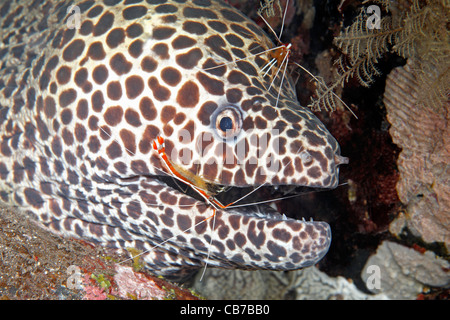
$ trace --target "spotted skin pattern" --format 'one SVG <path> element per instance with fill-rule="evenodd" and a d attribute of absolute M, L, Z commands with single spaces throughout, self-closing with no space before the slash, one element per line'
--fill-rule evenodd
<path fill-rule="evenodd" d="M 131 247 L 147 252 L 142 258 L 150 271 L 174 279 L 178 279 L 206 265 L 227 268 L 289 270 L 310 266 L 326 255 L 331 239 L 330 227 L 324 222 L 308 222 L 286 218 L 268 208 L 241 208 L 217 209 L 215 217 L 204 222 L 212 213 L 211 205 L 165 183 L 161 177 L 170 174 L 151 144 L 159 136 L 164 137 L 166 153 L 181 173 L 197 182 L 203 181 L 212 197 L 223 186 L 235 187 L 293 185 L 327 188 L 337 187 L 338 165 L 346 160 L 340 156 L 339 146 L 320 121 L 308 110 L 298 104 L 291 80 L 276 73 L 276 67 L 264 77 L 260 71 L 270 59 L 270 53 L 258 54 L 275 46 L 262 30 L 242 14 L 223 2 L 210 0 L 165 0 L 39 1 L 5 1 L 0 4 L 1 43 L 0 48 L 0 180 L 2 201 L 18 208 L 55 232 L 65 236 L 80 238 L 115 249 Z"/>

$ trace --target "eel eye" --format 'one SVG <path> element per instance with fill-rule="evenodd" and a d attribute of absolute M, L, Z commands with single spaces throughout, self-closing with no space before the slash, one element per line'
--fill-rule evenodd
<path fill-rule="evenodd" d="M 233 121 L 230 117 L 226 116 L 221 118 L 219 125 L 220 130 L 225 132 L 225 131 L 233 129 Z"/>
<path fill-rule="evenodd" d="M 242 128 L 242 116 L 240 112 L 236 107 L 232 106 L 227 106 L 218 112 L 215 118 L 215 126 L 217 134 L 224 139 L 228 139 L 236 137 L 240 132 Z"/>

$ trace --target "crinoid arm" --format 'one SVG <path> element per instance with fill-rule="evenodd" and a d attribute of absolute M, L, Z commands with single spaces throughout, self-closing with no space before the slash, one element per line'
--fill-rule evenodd
<path fill-rule="evenodd" d="M 416 73 L 421 83 L 427 84 L 428 89 L 421 92 L 420 101 L 435 109 L 448 99 L 448 82 L 450 71 L 450 61 L 448 57 L 450 53 L 448 22 L 450 17 L 450 6 L 448 0 L 429 0 L 425 1 L 413 0 L 390 1 L 382 0 L 371 1 L 383 12 L 378 16 L 379 22 L 376 26 L 368 24 L 370 18 L 368 1 L 364 1 L 360 12 L 351 25 L 347 27 L 334 39 L 334 43 L 343 53 L 336 61 L 337 74 L 334 86 L 338 84 L 342 86 L 352 78 L 356 78 L 363 86 L 367 87 L 371 85 L 380 72 L 376 65 L 381 57 L 390 52 L 395 53 L 403 58 L 421 62 L 416 65 Z M 318 90 L 319 100 L 327 101 L 329 92 L 319 86 Z"/>
<path fill-rule="evenodd" d="M 352 25 L 345 28 L 338 37 L 335 37 L 334 43 L 343 53 L 335 63 L 338 70 L 337 82 L 342 85 L 351 78 L 356 77 L 361 84 L 366 87 L 370 86 L 373 82 L 375 77 L 381 74 L 376 65 L 378 59 L 382 57 L 384 53 L 389 52 L 389 46 L 393 44 L 393 38 L 398 30 L 392 29 L 392 21 L 390 16 L 382 17 L 380 23 L 380 28 L 368 28 L 367 23 L 368 15 L 363 8 L 360 13 L 356 18 Z"/>

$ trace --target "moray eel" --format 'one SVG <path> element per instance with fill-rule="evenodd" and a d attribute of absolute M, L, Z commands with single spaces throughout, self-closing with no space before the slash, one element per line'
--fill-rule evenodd
<path fill-rule="evenodd" d="M 163 137 L 166 155 L 179 173 L 214 199 L 224 188 L 295 186 L 334 188 L 338 183 L 338 165 L 345 162 L 337 142 L 318 119 L 307 109 L 299 106 L 292 82 L 287 75 L 284 79 L 276 64 L 265 76 L 261 71 L 271 58 L 269 50 L 275 46 L 261 29 L 241 13 L 219 0 L 184 0 L 24 1 L 3 1 L 0 5 L 1 42 L 0 47 L 0 117 L 1 150 L 0 167 L 1 199 L 51 230 L 64 236 L 79 238 L 117 250 L 132 247 L 145 252 L 143 259 L 148 270 L 172 279 L 179 279 L 208 264 L 213 267 L 249 269 L 293 270 L 313 265 L 326 254 L 332 238 L 328 223 L 290 219 L 267 206 L 212 209 L 212 202 L 191 194 L 171 183 L 173 174 L 151 146 L 158 136 Z"/>

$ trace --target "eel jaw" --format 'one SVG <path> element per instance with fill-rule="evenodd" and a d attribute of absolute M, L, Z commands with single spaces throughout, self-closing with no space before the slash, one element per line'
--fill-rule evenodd
<path fill-rule="evenodd" d="M 305 220 L 300 210 L 291 205 L 285 206 L 289 203 L 291 196 L 302 195 L 328 190 L 330 188 L 319 188 L 294 185 L 275 185 L 261 187 L 260 194 L 256 193 L 254 199 L 247 199 L 247 202 L 258 202 L 257 198 L 265 200 L 270 199 L 274 199 L 277 201 L 264 204 L 257 205 L 258 213 L 256 219 L 263 219 L 269 231 L 268 236 L 272 238 L 275 245 L 271 246 L 281 246 L 278 250 L 280 255 L 278 258 L 286 263 L 283 265 L 278 264 L 277 270 L 294 270 L 312 266 L 322 259 L 327 253 L 331 245 L 332 235 L 331 229 L 328 223 L 321 221 Z M 282 211 L 284 206 L 294 210 Z M 282 254 L 286 251 L 286 255 Z"/>
<path fill-rule="evenodd" d="M 233 244 L 239 250 L 231 250 L 225 253 L 227 263 L 242 269 L 266 269 L 283 271 L 294 270 L 312 266 L 324 257 L 331 245 L 331 230 L 329 225 L 325 222 L 308 221 L 289 218 L 278 213 L 248 213 L 231 211 L 217 211 L 215 223 L 219 225 L 217 232 L 220 236 L 222 226 L 231 226 L 231 232 L 235 232 L 233 238 Z"/>
<path fill-rule="evenodd" d="M 221 228 L 228 228 L 233 236 L 228 235 L 239 250 L 230 250 L 225 254 L 227 261 L 223 261 L 223 252 L 218 257 L 217 266 L 222 267 L 228 265 L 243 269 L 265 269 L 286 271 L 299 269 L 312 266 L 324 257 L 328 251 L 331 243 L 331 227 L 325 222 L 291 218 L 278 210 L 276 206 L 264 203 L 246 205 L 245 203 L 258 202 L 257 198 L 268 199 L 267 191 L 280 193 L 284 191 L 288 192 L 299 186 L 264 186 L 243 201 L 235 204 L 226 209 L 216 209 L 215 220 L 209 219 L 209 227 L 217 232 L 220 238 Z M 247 188 L 231 187 L 221 195 L 220 200 L 225 205 L 240 198 L 254 188 Z M 214 259 L 214 255 L 212 252 L 209 258 Z M 211 260 L 211 265 L 216 264 Z"/>
<path fill-rule="evenodd" d="M 198 238 L 208 239 L 204 243 L 204 249 L 200 249 L 208 261 L 207 265 L 227 268 L 252 269 L 266 269 L 283 271 L 294 270 L 312 266 L 324 257 L 331 245 L 331 229 L 327 222 L 298 220 L 289 217 L 267 204 L 242 205 L 240 201 L 225 209 L 216 208 L 214 218 L 209 219 L 206 228 L 198 234 Z M 220 202 L 226 205 L 239 199 L 254 188 L 246 188 L 232 187 L 218 196 Z M 263 186 L 246 199 L 245 203 L 257 201 L 259 192 L 265 190 L 287 190 L 299 186 Z M 185 194 L 203 202 L 205 201 L 195 189 L 189 191 L 183 190 Z M 178 190 L 181 185 L 170 183 L 168 179 L 165 183 Z M 221 190 L 223 186 L 215 185 L 216 190 Z M 263 200 L 268 198 L 263 195 Z"/>

